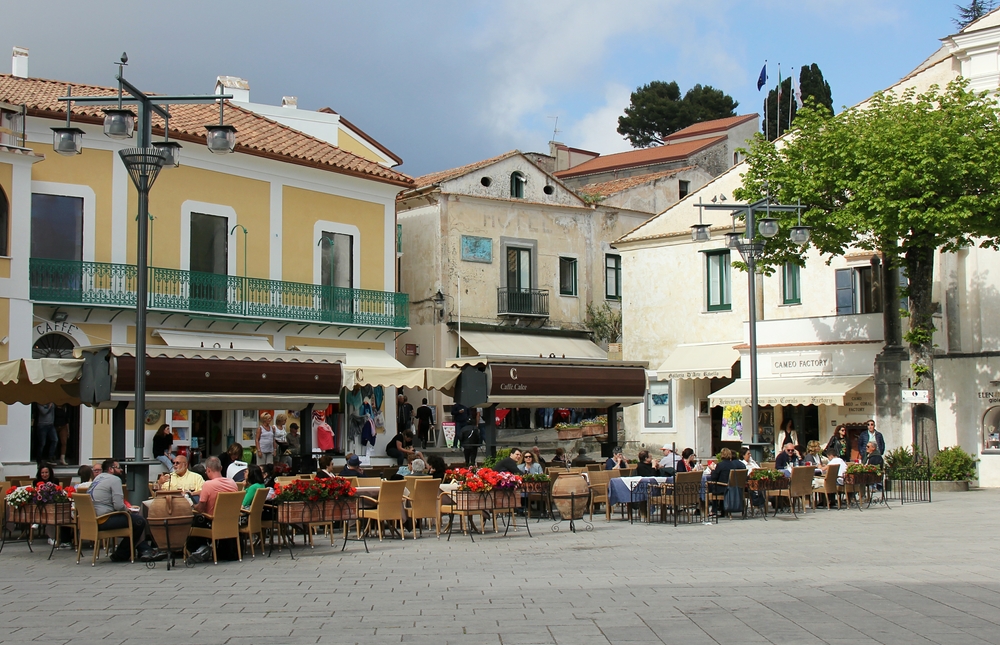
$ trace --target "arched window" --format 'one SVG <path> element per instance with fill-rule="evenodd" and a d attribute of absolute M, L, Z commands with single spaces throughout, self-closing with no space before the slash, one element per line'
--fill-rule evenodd
<path fill-rule="evenodd" d="M 9 256 L 9 202 L 2 188 L 0 188 L 0 256 Z"/>
<path fill-rule="evenodd" d="M 516 171 L 511 174 L 510 181 L 510 197 L 518 199 L 524 199 L 524 191 L 526 180 L 525 176 L 520 171 Z"/>

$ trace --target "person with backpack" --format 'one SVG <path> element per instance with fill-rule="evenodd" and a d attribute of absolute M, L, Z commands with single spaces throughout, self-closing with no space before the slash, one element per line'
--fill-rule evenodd
<path fill-rule="evenodd" d="M 477 410 L 470 410 L 470 415 L 467 424 L 461 429 L 460 436 L 461 444 L 464 451 L 466 466 L 469 467 L 475 466 L 479 449 L 482 443 L 482 435 L 479 428 Z"/>

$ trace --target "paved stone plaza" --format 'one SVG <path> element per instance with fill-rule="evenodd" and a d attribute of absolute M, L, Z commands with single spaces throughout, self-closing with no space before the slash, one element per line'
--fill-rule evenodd
<path fill-rule="evenodd" d="M 168 571 L 162 562 L 153 570 L 101 560 L 96 567 L 75 564 L 70 551 L 29 553 L 24 544 L 8 544 L 0 555 L 0 643 L 67 643 L 360 643 L 494 644 L 531 643 L 818 643 L 841 644 L 1000 643 L 1000 573 L 997 569 L 1000 490 L 937 495 L 933 504 L 818 512 L 801 519 L 724 520 L 718 525 L 666 526 L 597 521 L 593 532 L 551 532 L 549 522 L 532 523 L 533 538 L 520 531 L 514 537 L 452 538 L 370 542 L 368 555 L 360 543 L 349 543 L 345 552 L 325 546 L 281 556 Z"/>

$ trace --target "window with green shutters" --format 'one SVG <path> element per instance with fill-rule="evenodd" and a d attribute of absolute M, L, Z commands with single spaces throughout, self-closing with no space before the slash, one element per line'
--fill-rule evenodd
<path fill-rule="evenodd" d="M 730 253 L 727 249 L 716 251 L 706 252 L 706 299 L 708 311 L 731 311 L 731 276 Z"/>
<path fill-rule="evenodd" d="M 797 304 L 801 304 L 800 271 L 800 267 L 794 263 L 789 262 L 784 265 L 782 273 L 782 284 L 783 304 L 788 305 Z"/>

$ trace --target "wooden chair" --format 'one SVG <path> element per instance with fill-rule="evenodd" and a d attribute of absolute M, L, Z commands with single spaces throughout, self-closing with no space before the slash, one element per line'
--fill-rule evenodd
<path fill-rule="evenodd" d="M 213 562 L 218 565 L 217 550 L 217 541 L 223 539 L 235 538 L 237 542 L 237 550 L 238 560 L 242 562 L 242 553 L 240 543 L 240 532 L 239 521 L 244 494 L 239 492 L 218 493 L 216 501 L 215 511 L 214 515 L 205 515 L 211 522 L 211 528 L 192 527 L 190 535 L 194 537 L 201 537 L 208 538 L 211 542 L 213 554 Z M 185 559 L 189 555 L 186 548 Z"/>
<path fill-rule="evenodd" d="M 314 479 L 314 475 L 310 473 L 302 473 L 297 476 L 298 479 L 305 480 L 310 480 Z"/>
<path fill-rule="evenodd" d="M 407 475 L 403 477 L 406 484 L 405 488 L 412 493 L 414 492 L 414 482 L 421 479 L 426 479 L 430 478 L 430 475 Z"/>
<path fill-rule="evenodd" d="M 792 474 L 788 489 L 766 491 L 768 499 L 788 498 L 790 506 L 794 504 L 798 501 L 801 501 L 804 514 L 807 500 L 814 513 L 816 509 L 812 502 L 812 479 L 815 468 L 812 466 L 792 467 Z"/>
<path fill-rule="evenodd" d="M 591 523 L 593 520 L 593 513 L 595 505 L 603 503 L 605 506 L 606 521 L 610 521 L 611 515 L 610 505 L 608 503 L 608 489 L 612 471 L 604 470 L 594 471 L 589 473 L 589 487 L 592 493 L 589 508 Z"/>
<path fill-rule="evenodd" d="M 366 531 L 368 531 L 373 520 L 377 523 L 379 539 L 381 542 L 383 538 L 382 522 L 387 521 L 394 522 L 398 524 L 401 539 L 405 539 L 403 532 L 403 515 L 402 510 L 403 494 L 406 482 L 402 480 L 392 481 L 383 480 L 380 485 L 379 498 L 377 499 L 361 495 L 361 499 L 374 504 L 374 508 L 359 509 L 359 518 L 368 520 Z"/>
<path fill-rule="evenodd" d="M 702 471 L 687 472 L 675 473 L 674 482 L 676 488 L 673 498 L 673 511 L 675 515 L 679 513 L 687 511 L 693 513 L 693 509 L 700 507 L 700 497 L 699 492 L 702 480 Z"/>
<path fill-rule="evenodd" d="M 381 486 L 383 481 L 381 477 L 357 477 L 357 482 L 358 482 L 356 486 L 365 487 Z"/>
<path fill-rule="evenodd" d="M 829 467 L 823 481 L 824 485 L 822 489 L 816 491 L 816 496 L 825 495 L 826 503 L 828 510 L 832 510 L 832 505 L 830 498 L 831 493 L 836 498 L 838 505 L 838 510 L 842 509 L 841 496 L 840 494 L 845 488 L 837 482 L 839 473 L 839 467 L 835 465 L 833 467 Z"/>
<path fill-rule="evenodd" d="M 94 543 L 94 549 L 92 559 L 92 566 L 94 566 L 99 556 L 100 541 L 111 538 L 128 538 L 130 545 L 130 561 L 134 562 L 134 556 L 135 548 L 132 531 L 132 521 L 131 514 L 126 511 L 119 511 L 97 516 L 92 498 L 86 494 L 73 495 L 78 527 L 77 546 L 77 565 L 80 561 L 82 542 L 88 539 Z M 124 515 L 127 519 L 127 526 L 119 529 L 101 529 L 101 525 L 115 515 Z"/>
<path fill-rule="evenodd" d="M 353 487 L 357 488 L 359 479 L 357 476 L 348 476 L 343 479 L 347 479 Z"/>
<path fill-rule="evenodd" d="M 436 524 L 437 536 L 440 537 L 441 531 L 441 519 L 445 516 L 449 516 L 449 523 L 448 528 L 450 532 L 455 515 L 459 517 L 460 527 L 463 535 L 468 533 L 468 528 L 471 523 L 471 518 L 478 515 L 480 518 L 480 525 L 484 526 L 484 511 L 481 509 L 459 509 L 451 500 L 450 496 L 442 491 L 438 496 L 438 516 Z M 448 501 L 444 500 L 447 496 Z"/>
<path fill-rule="evenodd" d="M 601 471 L 605 469 L 604 464 L 598 463 L 593 464 L 587 464 L 587 471 L 590 472 Z"/>
<path fill-rule="evenodd" d="M 251 558 L 255 559 L 255 552 L 253 540 L 256 536 L 259 538 L 262 551 L 263 553 L 265 540 L 264 531 L 262 521 L 262 514 L 268 493 L 268 489 L 263 487 L 257 489 L 254 493 L 249 510 L 245 510 L 241 509 L 241 514 L 247 517 L 247 526 L 239 527 L 240 539 L 245 535 L 249 543 L 251 554 Z"/>
<path fill-rule="evenodd" d="M 704 511 L 706 518 L 709 513 L 709 506 L 712 501 L 720 501 L 724 503 L 727 494 L 730 488 L 736 488 L 739 492 L 740 499 L 743 500 L 743 516 L 745 517 L 745 493 L 748 471 L 744 469 L 736 469 L 730 471 L 726 489 L 721 489 L 710 484 L 706 488 Z M 732 515 L 730 512 L 730 520 Z"/>
<path fill-rule="evenodd" d="M 285 486 L 297 480 L 298 477 L 291 476 L 289 477 L 279 477 L 275 478 L 275 483 L 282 485 L 280 486 Z"/>
<path fill-rule="evenodd" d="M 435 527 L 439 533 L 438 495 L 440 491 L 438 479 L 417 477 L 408 487 L 409 495 L 404 497 L 410 521 L 413 523 L 413 533 L 415 537 L 418 529 L 422 537 L 423 520 L 432 518 L 435 522 Z"/>
<path fill-rule="evenodd" d="M 766 469 L 773 470 L 775 467 L 775 462 L 771 461 L 772 462 L 764 462 L 760 464 L 761 469 Z"/>

